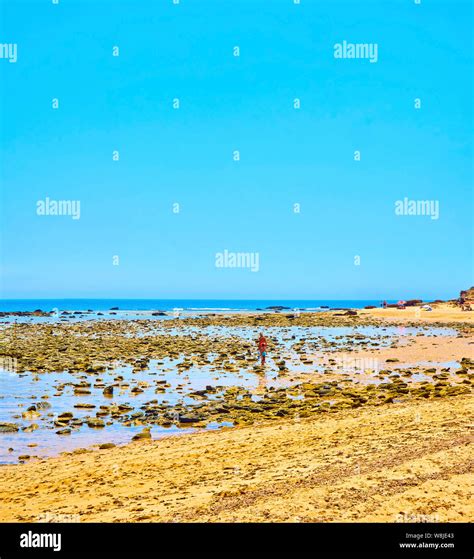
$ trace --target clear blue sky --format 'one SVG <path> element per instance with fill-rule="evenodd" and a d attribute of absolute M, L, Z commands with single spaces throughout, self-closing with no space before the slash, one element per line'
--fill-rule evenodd
<path fill-rule="evenodd" d="M 301 0 L 299 7 L 290 0 L 183 0 L 176 7 L 171 0 L 61 0 L 58 5 L 37 1 L 1 0 L 0 43 L 18 43 L 18 62 L 0 59 L 1 268 L 3 298 L 68 297 L 246 298 L 335 298 L 453 297 L 473 283 L 472 112 L 473 79 L 472 6 L 468 0 L 374 1 Z M 215 268 L 215 254 L 224 250 L 260 253 L 260 271 Z M 334 59 L 335 42 L 378 43 L 378 62 Z M 36 215 L 36 202 L 46 199 L 81 201 L 81 219 Z M 394 215 L 396 199 L 439 200 L 439 218 Z M 301 98 L 301 110 L 293 110 L 293 98 Z M 241 162 L 233 162 L 232 150 L 240 150 Z M 59 97 L 60 109 L 52 110 L 51 99 Z M 112 161 L 112 150 L 120 150 L 120 162 Z M 414 110 L 414 98 L 422 98 L 421 110 Z M 171 100 L 180 98 L 181 108 L 174 111 Z M 120 46 L 120 57 L 112 57 L 113 45 Z M 353 161 L 354 150 L 361 150 L 361 162 Z M 232 55 L 236 44 L 242 49 L 239 59 Z M 293 213 L 293 203 L 301 203 L 301 214 Z M 171 211 L 174 202 L 180 203 L 180 214 Z M 120 256 L 120 266 L 113 266 L 112 256 Z"/>

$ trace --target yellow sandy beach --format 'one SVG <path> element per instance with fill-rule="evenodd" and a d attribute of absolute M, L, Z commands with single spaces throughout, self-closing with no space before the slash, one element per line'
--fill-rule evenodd
<path fill-rule="evenodd" d="M 52 458 L 43 462 L 3 468 L 0 486 L 1 521 L 36 521 L 46 513 L 56 520 L 71 519 L 86 522 L 109 521 L 210 522 L 379 521 L 468 521 L 473 519 L 472 478 L 473 459 L 472 432 L 473 405 L 470 397 L 457 397 L 447 400 L 395 405 L 369 410 L 352 410 L 329 417 L 296 421 L 283 420 L 277 424 L 230 429 L 224 432 L 208 432 L 156 441 L 133 443 L 125 447 Z"/>

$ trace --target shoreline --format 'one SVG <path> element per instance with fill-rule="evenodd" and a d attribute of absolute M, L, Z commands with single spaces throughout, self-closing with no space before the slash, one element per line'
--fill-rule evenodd
<path fill-rule="evenodd" d="M 278 300 L 278 304 L 266 305 L 266 303 L 275 303 L 275 300 L 200 300 L 120 299 L 115 300 L 89 299 L 36 299 L 14 300 L 3 299 L 0 303 L 0 315 L 44 315 L 56 315 L 61 313 L 72 314 L 88 314 L 118 312 L 148 314 L 162 312 L 171 315 L 176 311 L 187 313 L 216 313 L 220 314 L 249 313 L 291 313 L 297 311 L 306 313 L 317 312 L 328 312 L 346 310 L 390 311 L 397 310 L 397 300 L 386 300 L 387 306 L 384 310 L 381 305 L 381 300 L 362 299 L 332 300 Z M 429 305 L 435 308 L 459 307 L 456 299 L 444 300 L 428 300 L 414 299 L 407 301 L 406 310 L 411 310 Z M 87 303 L 104 302 L 119 304 L 115 306 L 108 306 L 92 305 Z M 14 305 L 23 302 L 23 308 L 8 308 L 9 301 Z M 140 307 L 140 301 L 157 303 L 144 308 Z M 83 302 L 85 307 L 78 307 L 77 301 Z M 216 303 L 211 306 L 198 305 L 202 302 L 205 304 Z M 138 306 L 121 306 L 121 302 L 126 305 L 133 304 Z M 61 302 L 67 304 L 59 306 L 54 304 Z M 35 302 L 31 306 L 27 302 Z M 244 306 L 237 306 L 240 302 Z"/>
<path fill-rule="evenodd" d="M 268 308 L 255 310 L 251 309 L 183 309 L 167 310 L 153 309 L 149 310 L 137 309 L 81 310 L 68 310 L 64 309 L 55 314 L 51 311 L 0 311 L 0 318 L 4 319 L 29 318 L 43 318 L 70 319 L 80 317 L 87 319 L 88 315 L 92 315 L 91 320 L 109 320 L 114 316 L 114 321 L 120 320 L 122 314 L 125 321 L 129 315 L 147 318 L 156 317 L 158 321 L 164 318 L 163 322 L 175 319 L 181 321 L 197 318 L 215 318 L 219 319 L 245 317 L 254 318 L 259 316 L 281 318 L 290 318 L 296 322 L 301 318 L 334 318 L 349 316 L 351 312 L 357 317 L 377 321 L 387 321 L 394 324 L 408 322 L 474 323 L 474 310 L 470 312 L 461 310 L 454 302 L 443 302 L 441 303 L 431 303 L 432 311 L 423 310 L 420 305 L 408 306 L 402 309 L 392 307 L 384 308 L 380 307 L 370 308 L 348 307 L 309 309 L 299 309 L 293 308 L 277 310 Z M 0 324 L 10 324 L 3 320 Z"/>

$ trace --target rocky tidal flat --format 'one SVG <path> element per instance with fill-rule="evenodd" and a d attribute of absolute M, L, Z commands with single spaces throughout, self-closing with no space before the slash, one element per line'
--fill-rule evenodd
<path fill-rule="evenodd" d="M 471 324 L 460 322 L 422 325 L 418 323 L 388 324 L 374 317 L 337 313 L 309 313 L 299 316 L 288 314 L 205 316 L 166 320 L 94 320 L 65 323 L 1 323 L 0 328 L 0 356 L 15 363 L 14 370 L 0 370 L 0 463 L 24 462 L 95 445 L 105 448 L 135 440 L 160 438 L 173 434 L 259 424 L 284 418 L 298 420 L 358 408 L 397 404 L 408 400 L 445 398 L 471 393 L 474 363 L 469 356 Z M 436 361 L 425 357 L 408 363 L 398 356 L 424 348 L 421 344 L 442 345 L 445 339 L 458 349 L 458 355 Z M 260 331 L 264 331 L 269 343 L 267 364 L 263 370 L 258 363 L 255 341 Z"/>

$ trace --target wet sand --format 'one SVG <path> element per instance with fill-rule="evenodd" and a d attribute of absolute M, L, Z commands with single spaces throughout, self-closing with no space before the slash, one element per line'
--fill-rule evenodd
<path fill-rule="evenodd" d="M 467 337 L 457 337 L 443 336 L 442 338 L 434 337 L 407 337 L 404 342 L 397 347 L 381 348 L 376 351 L 370 350 L 354 351 L 352 355 L 355 359 L 360 358 L 376 358 L 381 366 L 383 365 L 387 366 L 386 359 L 396 359 L 400 362 L 395 364 L 398 367 L 404 364 L 412 365 L 420 362 L 427 363 L 443 363 L 457 361 L 463 358 L 472 358 L 474 354 L 474 340 Z M 334 353 L 337 356 L 339 352 Z"/>

